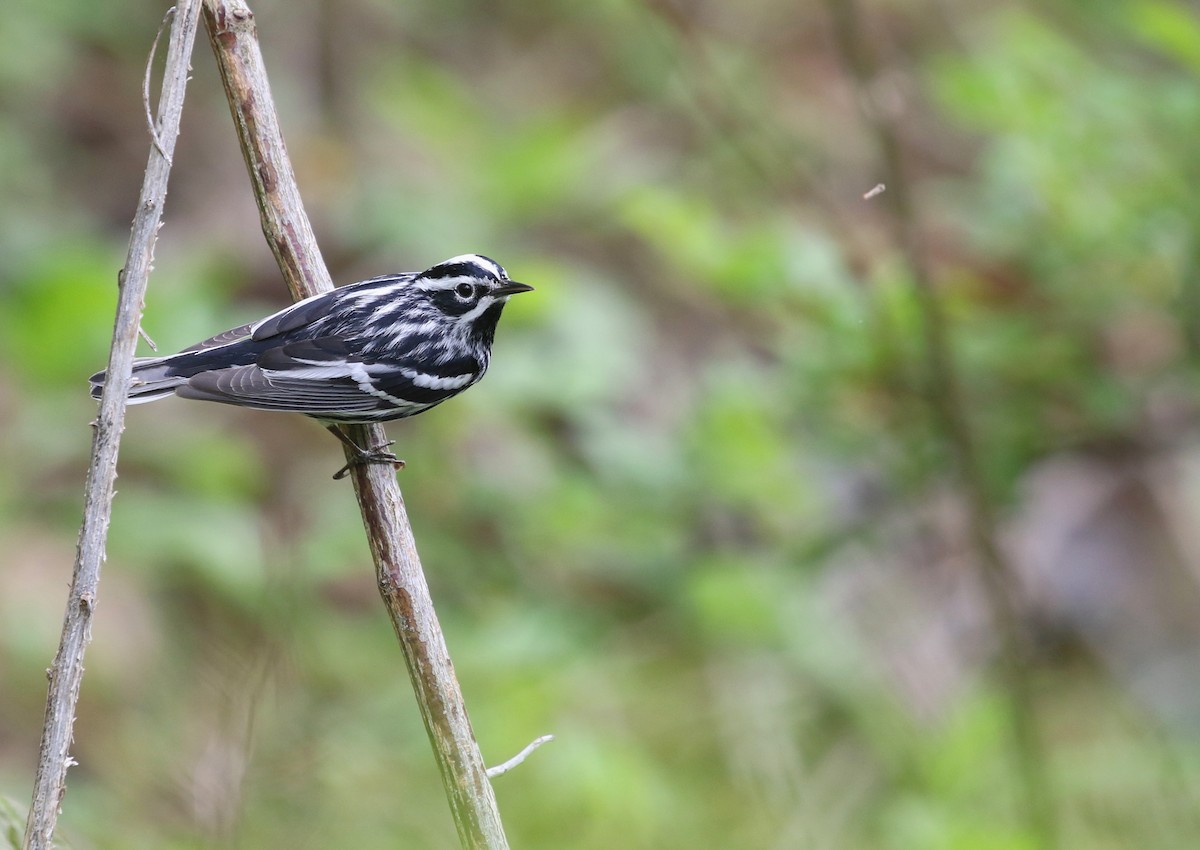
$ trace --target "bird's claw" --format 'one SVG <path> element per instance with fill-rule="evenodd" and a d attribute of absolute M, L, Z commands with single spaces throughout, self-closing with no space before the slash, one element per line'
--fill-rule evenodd
<path fill-rule="evenodd" d="M 363 450 L 356 447 L 356 455 L 332 476 L 334 480 L 341 480 L 348 474 L 353 467 L 371 464 L 384 464 L 391 465 L 394 469 L 399 470 L 405 468 L 405 461 L 399 458 L 393 453 L 386 449 L 395 444 L 393 440 L 367 450 Z"/>

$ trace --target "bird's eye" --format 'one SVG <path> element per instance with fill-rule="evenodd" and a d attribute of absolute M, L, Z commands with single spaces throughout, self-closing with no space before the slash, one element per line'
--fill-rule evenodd
<path fill-rule="evenodd" d="M 471 284 L 465 283 L 460 283 L 455 288 L 455 292 L 458 297 L 462 299 L 469 299 L 474 293 L 474 288 Z"/>

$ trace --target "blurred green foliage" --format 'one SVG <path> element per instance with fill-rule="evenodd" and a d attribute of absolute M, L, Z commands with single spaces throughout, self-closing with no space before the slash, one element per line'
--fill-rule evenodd
<path fill-rule="evenodd" d="M 488 380 L 456 401 L 390 429 L 408 466 L 400 480 L 485 758 L 498 763 L 542 733 L 558 738 L 495 786 L 514 848 L 836 847 L 893 850 L 1028 850 L 1038 845 L 1021 818 L 1007 712 L 949 453 L 928 412 L 922 320 L 884 199 L 863 200 L 880 167 L 820 4 L 631 2 L 498 4 L 265 1 L 254 6 L 289 148 L 335 279 L 341 282 L 480 250 L 538 289 L 506 311 Z M 1200 841 L 1200 599 L 1192 517 L 1200 506 L 1196 383 L 1200 330 L 1200 205 L 1193 190 L 1200 119 L 1200 17 L 1176 0 L 1049 4 L 860 0 L 872 51 L 884 67 L 874 99 L 897 115 L 924 251 L 950 320 L 966 408 L 1021 582 L 1023 624 L 1036 638 L 1028 663 L 1063 848 L 1180 848 Z M 350 487 L 328 480 L 342 453 L 308 421 L 172 401 L 131 409 L 61 831 L 75 848 L 458 846 L 398 650 L 379 602 Z M 58 0 L 0 12 L 0 530 L 0 797 L 26 800 L 75 537 L 92 408 L 83 380 L 105 362 L 119 264 L 148 146 L 140 98 L 143 61 L 164 9 L 133 0 L 88 5 Z M 281 307 L 286 295 L 264 244 L 221 92 L 201 39 L 144 324 L 165 351 Z"/>

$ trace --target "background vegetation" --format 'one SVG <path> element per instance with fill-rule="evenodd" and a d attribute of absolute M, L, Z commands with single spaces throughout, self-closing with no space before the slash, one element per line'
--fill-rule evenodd
<path fill-rule="evenodd" d="M 1200 351 L 1200 17 L 1177 1 L 861 0 L 860 46 L 880 64 L 869 84 L 855 86 L 825 4 L 669 0 L 511 3 L 260 0 L 254 7 L 288 142 L 335 281 L 419 267 L 468 250 L 491 255 L 538 289 L 505 314 L 489 379 L 463 397 L 391 431 L 409 464 L 400 477 L 484 755 L 494 764 L 547 731 L 559 739 L 495 785 L 514 848 L 1049 848 L 1024 817 L 1009 705 L 956 459 L 929 401 L 928 333 L 888 196 L 862 198 L 884 175 L 871 115 L 896 129 L 913 208 L 909 220 L 949 323 L 961 394 L 1019 612 L 1049 811 L 1061 848 L 1183 848 L 1200 842 L 1200 413 L 1195 390 Z M 131 410 L 62 827 L 75 848 L 457 847 L 404 668 L 376 591 L 350 486 L 329 481 L 342 452 L 313 422 L 178 401 Z M 147 151 L 140 78 L 163 3 L 43 1 L 0 10 L 0 626 L 0 795 L 26 802 L 78 522 L 92 408 L 83 380 L 105 360 L 118 269 Z M 144 326 L 165 351 L 279 308 L 287 299 L 264 242 L 207 45 L 199 43 Z"/>

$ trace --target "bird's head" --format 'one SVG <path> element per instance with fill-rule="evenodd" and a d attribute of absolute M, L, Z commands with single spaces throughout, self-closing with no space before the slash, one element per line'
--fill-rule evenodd
<path fill-rule="evenodd" d="M 437 264 L 416 276 L 412 285 L 423 294 L 430 304 L 449 321 L 461 328 L 463 333 L 490 340 L 505 303 L 511 295 L 532 290 L 530 285 L 509 280 L 506 270 L 493 260 L 482 255 L 468 254 L 451 258 Z"/>

